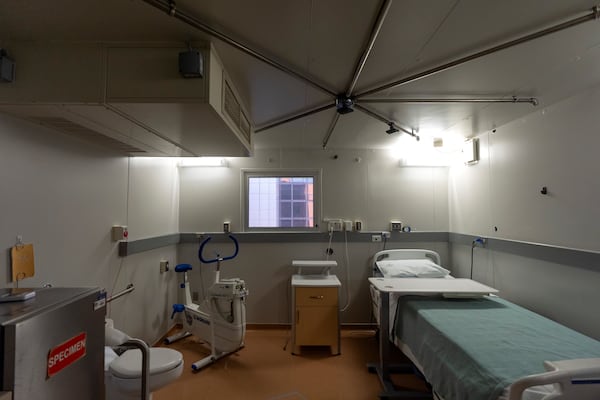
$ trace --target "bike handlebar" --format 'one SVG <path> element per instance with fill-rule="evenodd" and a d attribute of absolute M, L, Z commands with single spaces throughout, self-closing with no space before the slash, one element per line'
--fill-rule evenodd
<path fill-rule="evenodd" d="M 229 235 L 229 238 L 234 242 L 235 248 L 234 254 L 230 256 L 226 257 L 221 257 L 217 252 L 217 258 L 212 259 L 208 260 L 205 260 L 202 255 L 205 246 L 213 237 L 208 237 L 201 243 L 198 254 L 200 261 L 207 264 L 209 263 L 213 263 L 221 261 L 230 260 L 234 258 L 238 255 L 239 248 L 239 244 L 237 240 L 233 235 Z"/>

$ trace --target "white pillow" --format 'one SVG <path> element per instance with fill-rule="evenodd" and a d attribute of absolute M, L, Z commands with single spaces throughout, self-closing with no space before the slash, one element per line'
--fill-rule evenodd
<path fill-rule="evenodd" d="M 400 278 L 405 277 L 438 278 L 443 278 L 451 273 L 447 270 L 428 259 L 404 259 L 402 260 L 384 260 L 376 262 L 377 266 L 385 277 L 396 277 Z"/>

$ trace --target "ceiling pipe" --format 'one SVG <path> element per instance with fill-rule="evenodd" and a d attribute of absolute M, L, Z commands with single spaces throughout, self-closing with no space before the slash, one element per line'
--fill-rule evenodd
<path fill-rule="evenodd" d="M 330 125 L 323 141 L 323 149 L 325 149 L 332 135 L 338 120 L 340 114 L 345 114 L 353 111 L 354 100 L 351 95 L 354 90 L 360 76 L 369 56 L 386 17 L 391 6 L 392 0 L 384 0 L 382 3 L 375 21 L 375 23 L 371 30 L 369 37 L 362 52 L 351 81 L 346 92 L 345 96 L 340 95 L 336 97 L 336 105 L 341 104 L 341 107 L 338 106 L 337 112 L 331 124 Z"/>
<path fill-rule="evenodd" d="M 315 108 L 295 115 L 269 123 L 254 130 L 254 133 L 258 133 L 292 121 L 323 111 L 331 108 L 335 107 L 335 103 L 331 103 L 326 105 Z"/>
<path fill-rule="evenodd" d="M 171 0 L 141 0 L 163 11 L 169 15 L 180 20 L 193 27 L 228 44 L 237 49 L 273 67 L 298 79 L 305 82 L 313 87 L 331 95 L 336 96 L 336 92 L 322 85 L 311 78 L 261 54 L 231 37 L 223 33 L 218 31 L 194 17 L 176 8 L 175 2 Z"/>
<path fill-rule="evenodd" d="M 372 49 L 391 6 L 392 0 L 385 0 L 380 9 L 374 26 L 371 31 L 369 39 L 361 55 L 361 57 L 357 65 L 352 79 L 346 92 L 346 97 L 351 97 L 360 76 Z"/>
<path fill-rule="evenodd" d="M 441 65 L 375 88 L 356 94 L 355 97 L 359 98 L 363 96 L 367 96 L 384 90 L 393 88 L 407 84 L 452 68 L 472 60 L 498 52 L 520 44 L 525 43 L 556 32 L 596 19 L 600 18 L 600 8 L 596 5 L 590 12 L 582 16 L 521 37 L 501 44 L 482 51 L 477 52 Z"/>
<path fill-rule="evenodd" d="M 323 142 L 322 147 L 325 150 L 327 146 L 331 136 L 333 132 L 339 118 L 340 114 L 336 112 L 332 121 L 329 127 L 325 138 Z"/>
<path fill-rule="evenodd" d="M 523 98 L 514 97 L 510 98 L 411 98 L 384 98 L 378 99 L 374 98 L 366 99 L 361 99 L 356 102 L 365 103 L 416 103 L 414 104 L 423 103 L 529 103 L 536 107 L 539 103 L 539 99 L 533 97 Z"/>

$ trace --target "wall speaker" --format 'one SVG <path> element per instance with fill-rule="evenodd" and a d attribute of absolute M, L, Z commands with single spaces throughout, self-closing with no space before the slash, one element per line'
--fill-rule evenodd
<path fill-rule="evenodd" d="M 202 55 L 200 51 L 194 50 L 190 50 L 179 53 L 179 71 L 184 78 L 203 78 L 203 59 Z"/>

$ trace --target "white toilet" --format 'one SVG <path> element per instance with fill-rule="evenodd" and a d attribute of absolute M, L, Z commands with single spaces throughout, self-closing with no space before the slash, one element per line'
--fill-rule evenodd
<path fill-rule="evenodd" d="M 138 349 L 131 349 L 126 351 L 119 356 L 110 346 L 105 346 L 105 378 L 106 400 L 140 400 L 142 391 L 142 381 L 141 377 L 142 365 L 142 352 Z M 150 393 L 157 390 L 176 380 L 182 374 L 184 365 L 182 353 L 172 349 L 157 347 L 151 347 L 149 357 L 149 377 L 148 381 Z M 110 329 L 114 329 L 111 325 Z"/>
<path fill-rule="evenodd" d="M 141 397 L 141 381 L 142 359 L 141 351 L 137 349 L 128 350 L 119 356 L 109 347 L 105 347 L 105 376 L 106 400 L 119 400 L 134 399 L 139 400 Z M 184 362 L 181 353 L 172 349 L 164 348 L 150 348 L 149 390 L 152 392 L 157 390 L 176 380 L 182 374 Z"/>

